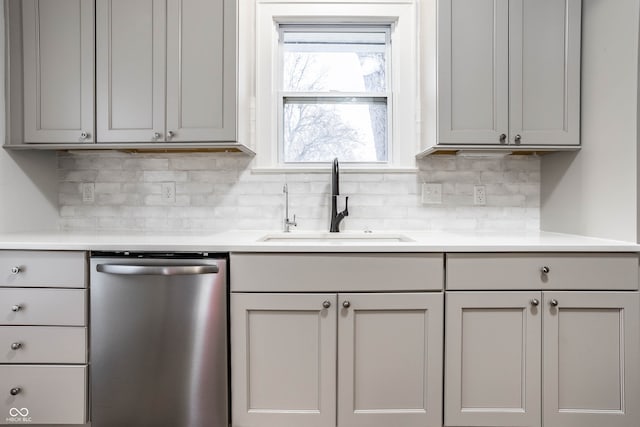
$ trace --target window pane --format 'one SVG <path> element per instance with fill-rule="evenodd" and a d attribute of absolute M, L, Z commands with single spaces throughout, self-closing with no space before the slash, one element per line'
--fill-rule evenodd
<path fill-rule="evenodd" d="M 336 157 L 345 162 L 384 162 L 388 161 L 387 144 L 387 98 L 285 98 L 283 111 L 284 141 L 283 147 L 284 163 L 307 162 L 327 162 Z"/>
<path fill-rule="evenodd" d="M 331 91 L 352 92 L 386 92 L 386 75 L 385 70 L 387 34 L 385 31 L 375 32 L 305 32 L 285 30 L 283 34 L 283 90 L 299 92 L 327 92 Z"/>

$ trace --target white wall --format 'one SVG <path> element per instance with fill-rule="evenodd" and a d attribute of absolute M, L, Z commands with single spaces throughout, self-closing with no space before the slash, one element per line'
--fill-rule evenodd
<path fill-rule="evenodd" d="M 57 201 L 57 177 L 55 153 L 42 153 L 10 152 L 0 148 L 0 232 L 19 231 L 43 229 L 51 229 L 57 227 L 58 212 Z M 0 7 L 0 82 L 5 81 L 4 52 L 5 41 L 4 14 Z M 3 143 L 6 134 L 4 102 L 0 102 L 0 134 Z M 4 85 L 0 85 L 0 100 L 4 100 Z"/>
<path fill-rule="evenodd" d="M 541 163 L 541 229 L 548 231 L 566 232 L 597 237 L 634 241 L 638 238 L 638 94 L 638 50 L 639 0 L 583 0 L 582 49 L 582 102 L 581 133 L 582 149 L 575 153 L 557 153 L 544 156 Z"/>
<path fill-rule="evenodd" d="M 57 228 L 58 222 L 57 191 L 57 178 L 55 166 L 55 153 L 27 152 L 9 152 L 0 148 L 0 195 L 3 199 L 0 203 L 0 232 L 39 230 L 49 230 Z"/>

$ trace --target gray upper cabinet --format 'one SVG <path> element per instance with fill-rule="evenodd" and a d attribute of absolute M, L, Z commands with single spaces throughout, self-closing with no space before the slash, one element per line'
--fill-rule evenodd
<path fill-rule="evenodd" d="M 165 115 L 165 78 L 166 0 L 98 0 L 96 13 L 97 59 L 96 79 L 97 95 L 97 142 L 121 142 L 128 141 L 143 142 L 164 141 Z"/>
<path fill-rule="evenodd" d="M 79 143 L 94 142 L 94 1 L 72 0 L 58 0 L 54 2 L 45 0 L 25 0 L 21 2 L 22 12 L 23 74 L 24 106 L 24 143 Z"/>
<path fill-rule="evenodd" d="M 7 43 L 6 68 L 6 91 L 7 119 L 5 147 L 17 149 L 183 149 L 228 150 L 255 154 L 251 149 L 237 142 L 237 15 L 237 0 L 4 0 Z"/>
<path fill-rule="evenodd" d="M 97 0 L 97 122 L 98 142 L 165 142 L 232 141 L 236 139 L 235 6 L 232 0 Z"/>
<path fill-rule="evenodd" d="M 440 0 L 438 12 L 438 127 L 437 144 L 465 146 L 546 146 L 579 146 L 581 0 Z"/>
<path fill-rule="evenodd" d="M 236 14 L 234 0 L 167 0 L 167 92 L 166 119 L 167 141 L 236 141 L 236 59 L 235 28 Z"/>

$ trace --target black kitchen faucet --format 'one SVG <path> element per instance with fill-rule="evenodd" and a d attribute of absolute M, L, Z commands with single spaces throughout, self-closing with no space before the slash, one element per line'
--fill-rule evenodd
<path fill-rule="evenodd" d="M 348 208 L 348 195 L 345 199 L 345 209 L 341 212 L 337 213 L 337 201 L 339 194 L 339 165 L 338 158 L 333 159 L 332 176 L 332 184 L 331 207 L 331 217 L 330 232 L 339 232 L 339 227 L 340 223 L 345 217 L 349 215 Z"/>

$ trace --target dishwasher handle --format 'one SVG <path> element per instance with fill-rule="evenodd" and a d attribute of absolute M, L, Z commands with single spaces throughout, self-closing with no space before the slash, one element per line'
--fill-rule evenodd
<path fill-rule="evenodd" d="M 96 264 L 96 270 L 102 273 L 120 275 L 158 275 L 165 276 L 188 275 L 215 274 L 219 272 L 218 265 L 137 265 L 115 264 Z"/>

